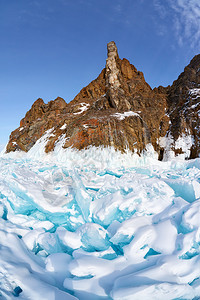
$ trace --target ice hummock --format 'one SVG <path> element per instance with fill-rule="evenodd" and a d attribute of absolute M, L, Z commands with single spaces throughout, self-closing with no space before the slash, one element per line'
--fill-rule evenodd
<path fill-rule="evenodd" d="M 82 300 L 117 299 L 198 299 L 200 295 L 200 187 L 200 159 L 188 161 L 177 159 L 159 163 L 155 152 L 150 145 L 140 158 L 135 154 L 130 153 L 122 154 L 111 149 L 98 149 L 92 148 L 79 152 L 72 149 L 62 150 L 61 146 L 63 142 L 62 137 L 56 147 L 54 153 L 44 154 L 44 148 L 49 132 L 26 154 L 20 153 L 1 155 L 0 164 L 0 298 L 5 299 L 55 299 L 78 299 Z"/>

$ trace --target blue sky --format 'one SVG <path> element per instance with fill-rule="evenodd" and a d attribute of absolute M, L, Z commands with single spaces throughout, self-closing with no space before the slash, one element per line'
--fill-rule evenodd
<path fill-rule="evenodd" d="M 11 131 L 18 127 L 20 120 L 38 97 L 42 97 L 46 103 L 60 95 L 68 102 L 73 99 L 80 89 L 96 78 L 105 65 L 106 55 L 106 44 L 113 39 L 118 47 L 119 56 L 127 58 L 138 70 L 143 71 L 146 80 L 152 87 L 171 84 L 194 56 L 200 52 L 200 0 L 39 0 L 0 0 L 0 139 L 0 145 L 5 144 Z"/>

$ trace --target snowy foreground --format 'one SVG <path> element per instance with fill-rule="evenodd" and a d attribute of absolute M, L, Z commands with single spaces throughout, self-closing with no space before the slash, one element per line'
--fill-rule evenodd
<path fill-rule="evenodd" d="M 25 156 L 20 153 L 12 157 L 7 155 L 0 157 L 0 299 L 9 299 L 54 300 L 76 299 L 85 300 L 110 299 L 149 299 L 167 300 L 174 299 L 200 299 L 200 159 L 190 161 L 172 160 L 168 162 L 161 162 L 144 155 L 141 159 L 132 154 L 122 155 L 111 151 L 90 149 L 79 153 L 69 150 L 61 154 L 41 156 L 39 148 Z M 37 161 L 38 156 L 43 161 Z"/>

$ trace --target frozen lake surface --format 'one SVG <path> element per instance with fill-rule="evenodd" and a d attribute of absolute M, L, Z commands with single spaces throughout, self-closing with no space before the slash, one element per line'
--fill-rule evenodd
<path fill-rule="evenodd" d="M 30 156 L 10 158 L 6 156 L 0 157 L 0 299 L 4 299 L 57 300 L 73 299 L 88 300 L 111 299 L 155 299 L 200 299 L 200 159 L 188 161 L 174 160 L 167 162 L 160 162 L 149 157 L 134 160 L 123 156 L 103 153 L 103 159 L 93 150 L 81 156 L 69 154 L 68 160 L 56 161 L 52 159 L 37 161 Z"/>

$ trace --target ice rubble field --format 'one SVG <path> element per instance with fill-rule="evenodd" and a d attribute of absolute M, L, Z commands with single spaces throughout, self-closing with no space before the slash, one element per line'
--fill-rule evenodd
<path fill-rule="evenodd" d="M 50 156 L 38 162 L 32 154 L 11 157 L 7 155 L 0 158 L 0 299 L 9 299 L 54 300 L 79 299 L 84 300 L 111 299 L 156 299 L 160 300 L 181 299 L 200 299 L 200 159 L 188 161 L 174 160 L 167 162 L 160 162 L 147 156 L 138 159 L 133 155 L 123 155 L 101 149 L 101 154 L 93 149 L 79 153 L 68 150 L 57 161 Z"/>

